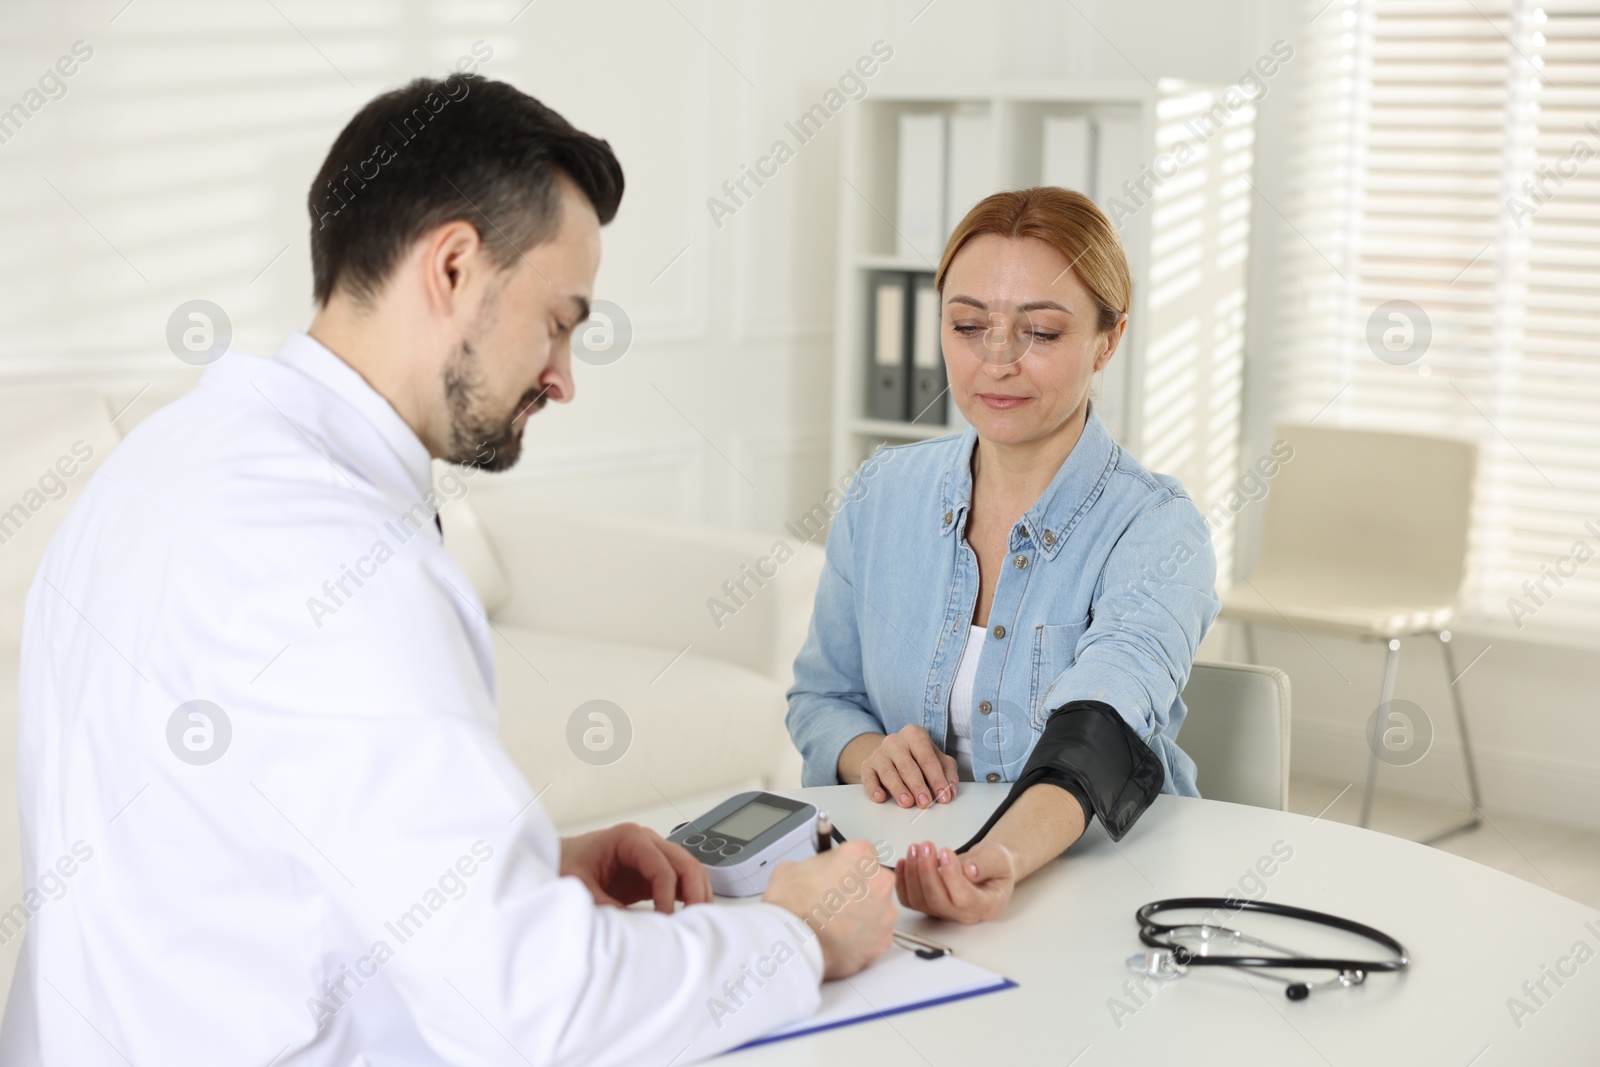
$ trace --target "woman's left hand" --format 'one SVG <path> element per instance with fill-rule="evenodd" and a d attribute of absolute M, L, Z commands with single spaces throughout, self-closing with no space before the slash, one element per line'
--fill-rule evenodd
<path fill-rule="evenodd" d="M 924 912 L 931 917 L 969 924 L 1000 918 L 1010 900 L 1016 883 L 1016 861 L 1009 849 L 997 843 L 983 840 L 962 856 L 928 842 L 911 845 L 895 869 L 897 894 L 902 905 Z"/>

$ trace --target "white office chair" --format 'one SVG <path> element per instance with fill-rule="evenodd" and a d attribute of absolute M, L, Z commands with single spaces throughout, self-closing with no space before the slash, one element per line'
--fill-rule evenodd
<path fill-rule="evenodd" d="M 1388 651 L 1379 702 L 1381 708 L 1392 699 L 1402 639 L 1433 632 L 1440 641 L 1462 744 L 1472 818 L 1427 839 L 1427 844 L 1478 826 L 1482 802 L 1449 640 L 1465 572 L 1477 450 L 1473 442 L 1411 435 L 1304 426 L 1283 426 L 1277 433 L 1294 451 L 1269 485 L 1263 542 L 1254 574 L 1222 595 L 1221 618 L 1243 624 L 1249 659 L 1255 661 L 1253 624 L 1266 623 L 1385 642 Z M 1359 825 L 1369 824 L 1379 763 L 1377 746 L 1369 736 L 1370 756 Z"/>
<path fill-rule="evenodd" d="M 1290 723 L 1290 685 L 1288 676 L 1279 668 L 1247 664 L 1195 662 L 1182 696 L 1187 710 L 1177 742 L 1196 762 L 1200 794 L 1205 798 L 1281 810 L 1288 810 Z"/>

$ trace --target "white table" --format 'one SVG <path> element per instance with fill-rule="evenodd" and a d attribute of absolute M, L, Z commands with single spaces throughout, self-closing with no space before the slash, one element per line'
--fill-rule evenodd
<path fill-rule="evenodd" d="M 964 928 L 906 911 L 900 925 L 950 944 L 958 955 L 1018 981 L 1018 988 L 731 1054 L 719 1061 L 734 1065 L 977 1065 L 999 1062 L 1085 1067 L 1102 1064 L 1199 1065 L 1495 1065 L 1600 1064 L 1600 913 L 1506 874 L 1410 841 L 1310 817 L 1218 802 L 1161 796 L 1120 844 L 1111 842 L 1097 822 L 1069 852 L 1020 886 L 1003 920 Z M 1142 1005 L 1128 995 L 1126 957 L 1141 950 L 1133 915 L 1137 907 L 1158 897 L 1229 894 L 1278 842 L 1293 857 L 1270 867 L 1262 899 L 1333 912 L 1378 927 L 1407 945 L 1413 964 L 1405 975 L 1372 975 L 1363 987 L 1319 987 L 1306 1001 L 1288 1002 L 1278 982 L 1226 969 L 1197 969 L 1175 982 L 1155 982 Z M 1004 794 L 1005 786 L 963 783 L 953 804 L 919 812 L 868 803 L 855 785 L 792 791 L 825 809 L 845 835 L 886 842 L 899 854 L 908 843 L 930 839 L 953 848 L 967 840 Z M 1534 981 L 1582 940 L 1596 954 L 1559 988 L 1547 977 L 1545 1004 L 1516 1024 L 1506 1002 Z"/>

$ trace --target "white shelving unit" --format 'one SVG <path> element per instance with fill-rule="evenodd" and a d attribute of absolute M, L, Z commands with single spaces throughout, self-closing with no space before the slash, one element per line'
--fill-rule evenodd
<path fill-rule="evenodd" d="M 1119 131 L 1124 142 L 1115 160 L 1102 133 L 1088 193 L 1119 224 L 1133 276 L 1133 302 L 1126 341 L 1097 384 L 1097 409 L 1119 441 L 1150 468 L 1179 476 L 1204 508 L 1239 472 L 1238 437 L 1254 108 L 1232 87 L 1165 81 L 1156 89 L 1140 83 L 1012 83 L 990 86 L 885 89 L 846 112 L 840 196 L 831 455 L 834 478 L 854 469 L 878 444 L 921 440 L 951 432 L 963 424 L 952 398 L 947 406 L 956 425 L 944 427 L 866 419 L 870 274 L 882 270 L 933 272 L 941 249 L 922 249 L 927 259 L 898 255 L 896 230 L 899 118 L 906 111 L 988 114 L 993 132 L 992 190 L 1040 185 L 1045 121 L 1052 118 L 1088 118 L 1094 129 Z"/>

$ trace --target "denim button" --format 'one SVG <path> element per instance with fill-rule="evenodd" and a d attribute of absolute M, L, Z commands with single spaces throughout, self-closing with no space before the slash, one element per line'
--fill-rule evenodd
<path fill-rule="evenodd" d="M 1006 628 L 1002 625 L 996 625 L 993 629 L 993 636 L 997 639 L 1003 639 L 1006 634 Z"/>
<path fill-rule="evenodd" d="M 1053 545 L 1055 542 L 1055 536 L 1052 531 L 1046 530 L 1043 535 L 1042 540 L 1044 545 L 1048 547 Z"/>
<path fill-rule="evenodd" d="M 986 781 L 990 783 L 995 783 L 999 781 L 999 774 L 991 772 L 986 775 Z"/>
<path fill-rule="evenodd" d="M 984 715 L 989 715 L 993 711 L 991 702 L 987 701 L 983 701 L 977 706 L 980 713 Z"/>
<path fill-rule="evenodd" d="M 1025 569 L 1028 564 L 1028 558 L 1024 555 L 1019 554 L 1013 560 L 1014 566 L 1018 569 Z"/>
<path fill-rule="evenodd" d="M 943 520 L 944 524 L 948 524 L 952 522 L 953 516 L 953 512 L 947 511 L 944 515 Z"/>

